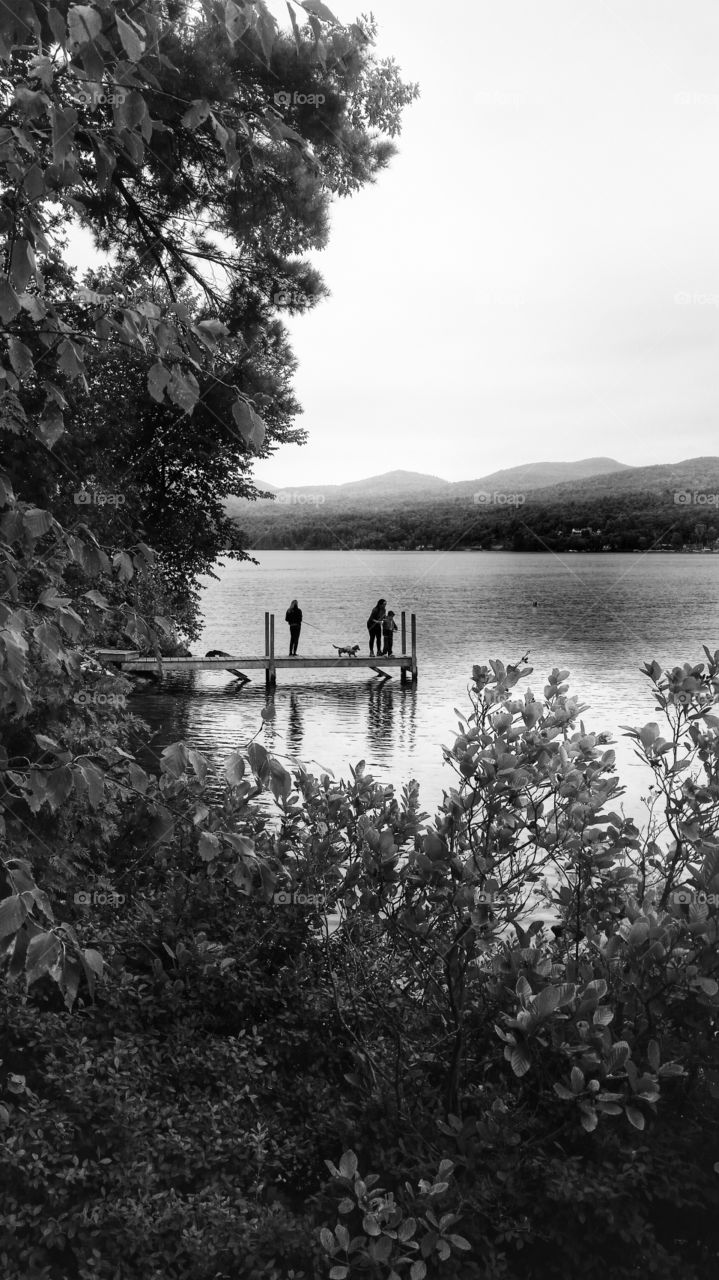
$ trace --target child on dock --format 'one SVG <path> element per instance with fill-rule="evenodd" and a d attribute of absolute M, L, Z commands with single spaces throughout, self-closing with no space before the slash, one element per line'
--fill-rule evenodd
<path fill-rule="evenodd" d="M 383 621 L 382 625 L 384 646 L 381 652 L 382 656 L 392 656 L 393 648 L 393 640 L 394 634 L 398 629 L 397 625 L 394 621 L 394 611 L 390 610 Z"/>

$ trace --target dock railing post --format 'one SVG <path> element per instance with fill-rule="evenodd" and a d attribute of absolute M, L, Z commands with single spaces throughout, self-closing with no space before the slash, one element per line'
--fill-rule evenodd
<path fill-rule="evenodd" d="M 264 654 L 267 659 L 270 653 L 270 638 L 269 612 L 266 610 L 264 616 L 265 644 Z M 270 684 L 270 671 L 269 662 L 265 665 L 266 689 L 268 689 Z"/>
<path fill-rule="evenodd" d="M 416 635 L 416 616 L 413 612 L 411 615 L 411 645 L 412 675 L 413 685 L 417 680 L 417 658 Z"/>
<path fill-rule="evenodd" d="M 401 652 L 402 656 L 406 656 L 406 613 L 403 609 L 401 613 Z M 406 685 L 406 667 L 402 665 L 400 676 L 401 685 Z"/>
<path fill-rule="evenodd" d="M 270 653 L 272 659 L 275 655 L 275 627 L 274 629 L 275 619 L 274 614 L 270 614 Z M 272 662 L 270 681 L 272 687 L 276 686 L 276 668 Z"/>

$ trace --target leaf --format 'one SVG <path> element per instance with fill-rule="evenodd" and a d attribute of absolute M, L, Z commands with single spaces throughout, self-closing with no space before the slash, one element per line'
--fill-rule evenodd
<path fill-rule="evenodd" d="M 265 440 L 265 424 L 246 400 L 237 400 L 232 407 L 232 414 L 242 437 L 252 448 L 259 449 Z"/>
<path fill-rule="evenodd" d="M 112 558 L 112 566 L 116 569 L 119 580 L 122 582 L 130 581 L 134 575 L 134 566 L 130 555 L 126 552 L 120 551 Z"/>
<path fill-rule="evenodd" d="M 625 1106 L 625 1113 L 630 1122 L 636 1129 L 641 1130 L 645 1129 L 645 1118 L 642 1112 L 636 1108 L 629 1106 Z"/>
<path fill-rule="evenodd" d="M 38 433 L 41 439 L 48 449 L 52 449 L 57 440 L 61 438 L 65 431 L 64 417 L 60 409 L 54 404 L 47 404 L 42 417 L 38 423 Z"/>
<path fill-rule="evenodd" d="M 606 1059 L 608 1071 L 612 1072 L 624 1066 L 630 1055 L 630 1048 L 627 1042 L 623 1041 L 617 1041 L 612 1047 Z"/>
<path fill-rule="evenodd" d="M 583 1128 L 588 1132 L 592 1132 L 597 1128 L 598 1122 L 598 1117 L 596 1112 L 593 1107 L 588 1107 L 582 1110 L 580 1117 L 580 1122 Z"/>
<path fill-rule="evenodd" d="M 53 932 L 43 932 L 31 938 L 27 951 L 25 969 L 25 978 L 27 987 L 50 971 L 61 957 L 63 950 L 61 942 Z"/>
<path fill-rule="evenodd" d="M 23 513 L 23 525 L 33 538 L 38 539 L 50 530 L 52 526 L 52 518 L 49 512 L 45 510 L 37 508 L 30 508 Z"/>
<path fill-rule="evenodd" d="M 96 949 L 90 948 L 84 950 L 82 953 L 84 960 L 89 969 L 99 977 L 103 977 L 104 965 L 104 961 L 100 953 Z"/>
<path fill-rule="evenodd" d="M 248 748 L 247 754 L 250 765 L 256 775 L 265 774 L 269 772 L 268 767 L 268 755 L 264 748 L 258 743 L 252 742 Z"/>
<path fill-rule="evenodd" d="M 351 1149 L 342 1154 L 339 1164 L 339 1171 L 341 1176 L 348 1179 L 352 1179 L 357 1172 L 358 1164 L 356 1155 Z"/>
<path fill-rule="evenodd" d="M 327 22 L 337 23 L 337 19 L 328 7 L 320 0 L 299 0 L 300 3 L 307 12 Z"/>
<path fill-rule="evenodd" d="M 423 1260 L 418 1260 L 413 1262 L 410 1269 L 410 1280 L 425 1280 L 427 1273 L 426 1265 Z"/>
<path fill-rule="evenodd" d="M 651 1069 L 656 1072 L 660 1066 L 660 1050 L 658 1042 L 655 1040 L 651 1040 L 647 1047 L 647 1056 Z"/>
<path fill-rule="evenodd" d="M 463 1236 L 452 1234 L 448 1238 L 449 1242 L 456 1248 L 462 1251 L 470 1251 L 472 1246 Z"/>
<path fill-rule="evenodd" d="M 531 1062 L 524 1048 L 519 1046 L 515 1046 L 511 1053 L 510 1062 L 514 1074 L 518 1077 L 522 1077 L 530 1068 Z"/>
<path fill-rule="evenodd" d="M 69 45 L 77 48 L 97 38 L 102 28 L 102 21 L 101 16 L 96 9 L 88 5 L 74 5 L 68 11 L 67 20 L 69 35 Z"/>
<path fill-rule="evenodd" d="M 20 895 L 16 893 L 0 902 L 0 938 L 6 937 L 17 932 L 27 915 L 27 910 Z"/>
<path fill-rule="evenodd" d="M 32 353 L 26 345 L 13 337 L 8 338 L 8 350 L 11 363 L 14 371 L 20 379 L 27 377 L 33 373 L 34 369 L 34 362 Z"/>
<path fill-rule="evenodd" d="M 576 1095 L 583 1091 L 585 1086 L 585 1078 L 583 1073 L 579 1067 L 573 1065 L 570 1076 L 572 1091 Z"/>
<path fill-rule="evenodd" d="M 72 149 L 78 117 L 75 109 L 70 107 L 63 109 L 54 106 L 51 111 L 53 159 L 56 164 L 61 165 Z"/>
<path fill-rule="evenodd" d="M 173 366 L 167 388 L 167 394 L 171 400 L 188 414 L 192 412 L 200 396 L 200 389 L 196 377 L 190 372 L 184 372 L 177 366 Z"/>
<path fill-rule="evenodd" d="M 538 1015 L 543 1017 L 556 1010 L 559 1004 L 560 994 L 558 987 L 548 986 L 536 997 L 535 1004 L 535 1010 Z"/>
<path fill-rule="evenodd" d="M 214 861 L 219 855 L 221 851 L 221 844 L 216 835 L 208 832 L 203 832 L 200 836 L 198 846 L 200 857 L 206 862 Z"/>
<path fill-rule="evenodd" d="M 115 12 L 115 19 L 117 30 L 128 58 L 132 62 L 138 62 L 145 50 L 145 43 L 138 34 L 134 26 L 124 20 L 119 14 Z"/>
<path fill-rule="evenodd" d="M 225 11 L 225 24 L 228 36 L 231 42 L 234 43 L 242 36 L 247 29 L 250 21 L 248 11 L 239 8 L 234 0 L 226 0 Z"/>
<path fill-rule="evenodd" d="M 333 1233 L 328 1228 L 324 1227 L 320 1231 L 320 1240 L 324 1249 L 329 1253 L 333 1253 L 335 1248 L 335 1239 Z"/>
<path fill-rule="evenodd" d="M 232 754 L 225 763 L 223 770 L 224 775 L 227 780 L 232 786 L 236 786 L 240 784 L 244 777 L 245 771 L 245 761 L 239 752 Z"/>
<path fill-rule="evenodd" d="M 181 123 L 186 127 L 194 131 L 206 120 L 209 115 L 211 110 L 210 103 L 205 99 L 194 99 L 190 107 L 183 116 Z"/>
<path fill-rule="evenodd" d="M 21 305 L 17 295 L 6 279 L 0 277 L 0 319 L 6 324 L 13 320 L 20 310 Z"/>
<path fill-rule="evenodd" d="M 266 722 L 274 720 L 276 716 L 276 709 L 273 703 L 271 703 L 261 708 L 261 719 Z"/>
<path fill-rule="evenodd" d="M 349 1267 L 345 1265 L 337 1265 L 332 1267 L 329 1273 L 329 1280 L 345 1280 L 349 1275 Z"/>
<path fill-rule="evenodd" d="M 614 1015 L 613 1010 L 607 1006 L 600 1006 L 594 1012 L 592 1020 L 594 1025 L 607 1026 L 612 1022 Z"/>

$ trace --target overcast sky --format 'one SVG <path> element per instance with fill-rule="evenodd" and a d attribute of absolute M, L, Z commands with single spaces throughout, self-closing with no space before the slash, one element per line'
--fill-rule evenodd
<path fill-rule="evenodd" d="M 315 258 L 333 295 L 308 316 L 288 321 L 300 365 L 296 382 L 310 441 L 302 448 L 285 447 L 259 468 L 261 478 L 277 485 L 342 482 L 401 467 L 453 479 L 473 478 L 519 462 L 607 455 L 636 466 L 717 452 L 719 376 L 719 5 L 710 0 L 452 0 L 374 0 L 382 53 L 396 57 L 407 79 L 420 81 L 421 99 L 407 109 L 397 157 L 375 186 L 334 205 L 330 246 Z M 364 6 L 356 0 L 327 0 L 340 20 L 352 21 Z M 270 3 L 284 23 L 285 5 Z"/>

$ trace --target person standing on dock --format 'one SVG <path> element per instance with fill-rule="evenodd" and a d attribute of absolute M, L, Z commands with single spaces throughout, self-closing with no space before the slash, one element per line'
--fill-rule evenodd
<path fill-rule="evenodd" d="M 290 630 L 290 641 L 289 656 L 297 656 L 297 648 L 300 635 L 302 620 L 302 612 L 298 605 L 297 599 L 293 599 L 286 613 L 286 621 L 288 622 Z"/>
<path fill-rule="evenodd" d="M 398 629 L 397 625 L 394 620 L 394 611 L 390 610 L 387 615 L 382 624 L 383 638 L 383 647 L 381 651 L 382 656 L 392 656 L 393 652 L 393 640 L 394 634 Z"/>
<path fill-rule="evenodd" d="M 380 599 L 372 611 L 367 621 L 367 626 L 369 634 L 369 649 L 370 655 L 374 655 L 375 642 L 376 643 L 377 655 L 380 656 L 382 648 L 382 627 L 386 614 L 386 599 Z"/>

